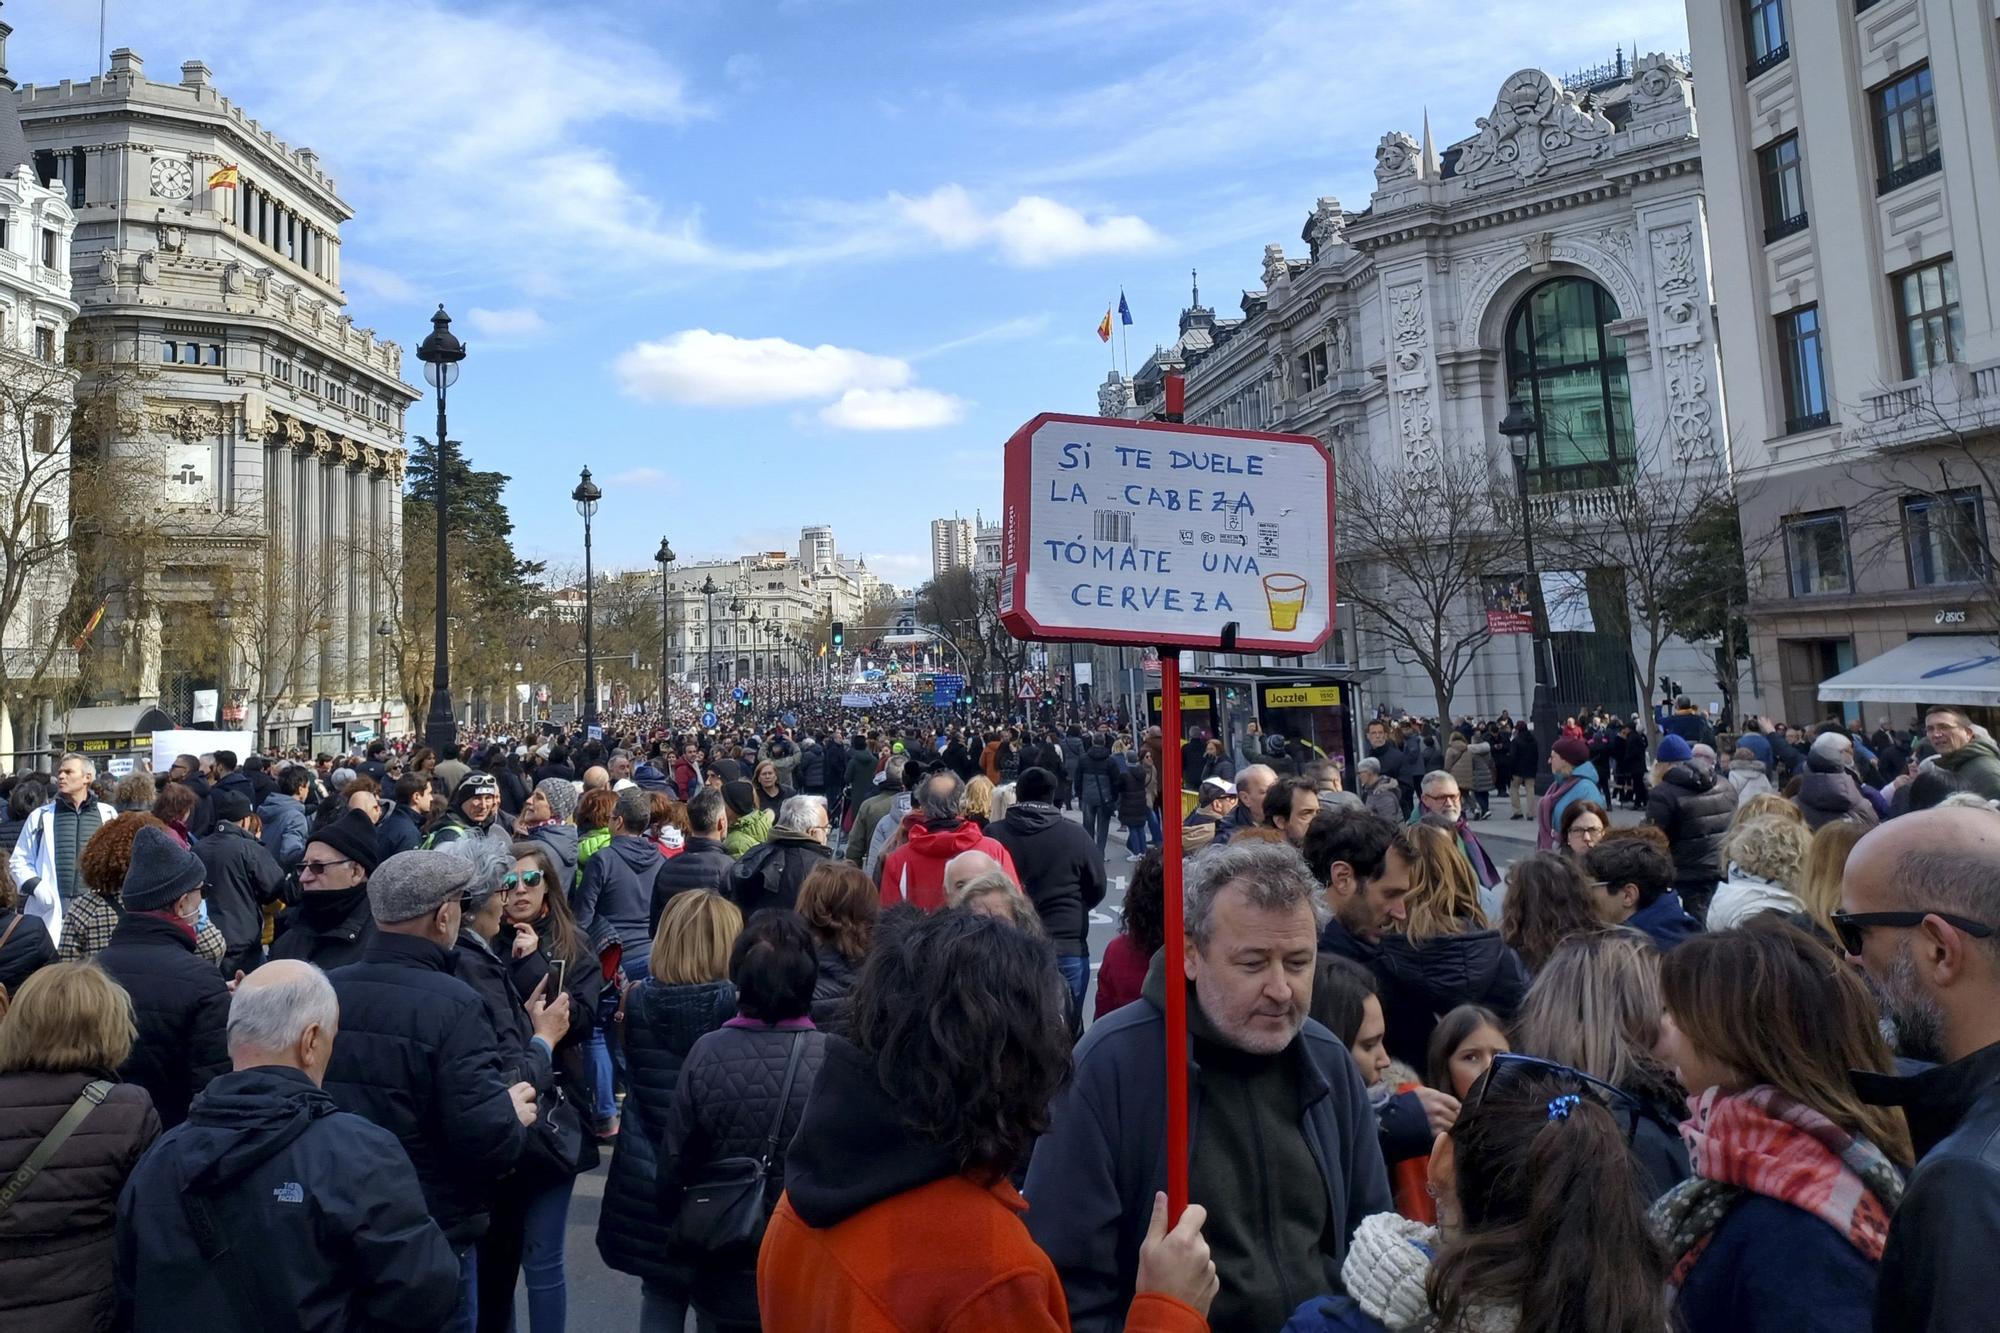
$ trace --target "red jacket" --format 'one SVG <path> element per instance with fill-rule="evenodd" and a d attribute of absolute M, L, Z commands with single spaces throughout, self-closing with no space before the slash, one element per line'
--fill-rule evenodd
<path fill-rule="evenodd" d="M 965 1176 L 952 1176 L 907 1190 L 822 1229 L 806 1225 L 787 1198 L 781 1199 L 766 1231 L 758 1261 L 758 1306 L 765 1327 L 791 1333 L 1065 1333 L 1071 1328 L 1064 1291 L 1054 1265 L 1032 1239 L 1020 1218 L 1028 1204 L 1007 1180 L 986 1187 Z M 1162 1294 L 1139 1294 L 1131 1304 L 1125 1326 L 1129 1333 L 1206 1333 L 1208 1324 L 1193 1308 Z"/>
<path fill-rule="evenodd" d="M 1151 960 L 1127 934 L 1120 933 L 1107 944 L 1098 973 L 1094 1018 L 1099 1018 L 1139 998 Z"/>
<path fill-rule="evenodd" d="M 944 906 L 944 873 L 947 862 L 963 852 L 977 849 L 993 857 L 1018 887 L 1021 880 L 1007 848 L 987 836 L 978 825 L 968 819 L 948 829 L 933 831 L 920 821 L 911 826 L 908 842 L 886 856 L 881 877 L 881 901 L 885 907 L 908 901 L 929 912 Z"/>

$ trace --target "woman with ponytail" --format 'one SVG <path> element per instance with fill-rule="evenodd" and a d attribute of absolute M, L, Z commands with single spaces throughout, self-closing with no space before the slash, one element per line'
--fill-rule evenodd
<path fill-rule="evenodd" d="M 1892 1071 L 1891 1055 L 1880 1034 L 1875 1006 L 1856 970 L 1796 927 L 1767 915 L 1736 929 L 1697 936 L 1667 955 L 1662 965 L 1662 1056 L 1677 1068 L 1691 1114 L 1681 1127 L 1695 1175 L 1659 1199 L 1652 1216 L 1671 1257 L 1676 1316 L 1689 1331 L 1863 1333 L 1871 1327 L 1880 1258 L 1913 1153 L 1900 1111 L 1864 1104 L 1849 1082 L 1850 1070 Z"/>
<path fill-rule="evenodd" d="M 1357 1230 L 1341 1273 L 1348 1295 L 1313 1300 L 1296 1312 L 1284 1333 L 1662 1333 L 1669 1328 L 1665 1291 L 1666 1259 L 1647 1224 L 1647 1193 L 1626 1147 L 1639 1110 L 1627 1095 L 1571 1069 L 1529 1057 L 1501 1054 L 1474 1088 L 1451 1130 L 1439 1135 L 1428 1161 L 1439 1221 L 1434 1229 L 1389 1213 L 1368 1217 Z"/>

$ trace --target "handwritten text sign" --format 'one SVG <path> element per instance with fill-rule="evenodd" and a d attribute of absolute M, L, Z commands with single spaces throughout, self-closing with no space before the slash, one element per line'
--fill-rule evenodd
<path fill-rule="evenodd" d="M 1304 654 L 1319 648 L 1331 633 L 1334 602 L 1332 461 L 1311 437 L 1045 414 L 1024 425 L 1006 444 L 1000 607 L 1002 623 L 1019 639 L 1215 647 L 1226 624 L 1236 622 L 1238 647 L 1251 653 Z"/>

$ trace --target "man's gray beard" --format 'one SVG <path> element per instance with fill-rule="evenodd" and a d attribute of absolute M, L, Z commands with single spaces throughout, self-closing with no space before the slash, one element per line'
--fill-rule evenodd
<path fill-rule="evenodd" d="M 1864 969 L 1863 975 L 1875 996 L 1885 1021 L 1893 1030 L 1892 1044 L 1897 1054 L 1911 1059 L 1942 1063 L 1946 1060 L 1943 1039 L 1944 1016 L 1936 1001 L 1923 994 L 1918 986 L 1915 965 L 1907 949 L 1898 950 L 1887 976 L 1879 981 Z"/>
<path fill-rule="evenodd" d="M 1261 1044 L 1253 1045 L 1246 1043 L 1246 1035 L 1225 1023 L 1207 1006 L 1200 989 L 1197 985 L 1194 989 L 1196 1002 L 1212 1028 L 1227 1039 L 1229 1045 L 1250 1054 L 1268 1056 L 1280 1053 L 1294 1041 L 1302 1029 L 1305 1016 L 1301 1014 L 1281 1042 L 1259 1036 L 1256 1040 Z M 1263 1043 L 1269 1041 L 1268 1049 Z"/>

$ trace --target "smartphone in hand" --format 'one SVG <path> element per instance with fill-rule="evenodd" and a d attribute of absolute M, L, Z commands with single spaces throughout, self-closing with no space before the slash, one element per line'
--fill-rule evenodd
<path fill-rule="evenodd" d="M 552 984 L 545 994 L 545 998 L 552 1001 L 555 995 L 562 993 L 566 987 L 566 976 L 569 960 L 557 957 L 550 960 L 550 980 Z"/>

